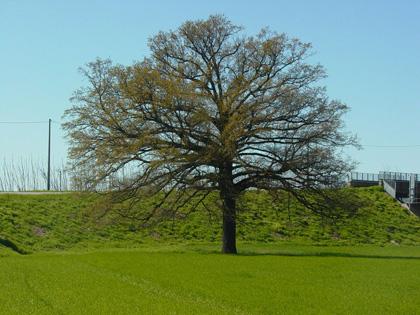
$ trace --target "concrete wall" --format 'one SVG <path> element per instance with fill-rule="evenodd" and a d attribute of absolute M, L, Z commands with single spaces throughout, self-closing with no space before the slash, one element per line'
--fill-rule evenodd
<path fill-rule="evenodd" d="M 394 198 L 396 198 L 395 183 L 396 182 L 390 182 L 386 180 L 384 180 L 383 183 L 383 187 L 384 189 L 388 194 Z"/>

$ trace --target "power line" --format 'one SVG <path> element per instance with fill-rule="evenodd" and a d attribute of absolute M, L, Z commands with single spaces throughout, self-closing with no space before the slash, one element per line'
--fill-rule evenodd
<path fill-rule="evenodd" d="M 48 123 L 48 121 L 0 121 L 0 124 L 44 124 Z"/>
<path fill-rule="evenodd" d="M 420 144 L 400 145 L 384 145 L 366 144 L 362 144 L 361 147 L 372 148 L 411 148 L 420 147 Z M 50 121 L 46 120 L 47 121 L 0 121 L 0 124 L 46 124 L 50 123 Z M 55 120 L 51 120 L 51 124 L 52 123 L 57 124 L 61 124 L 61 122 Z"/>
<path fill-rule="evenodd" d="M 0 121 L 0 124 L 47 124 L 49 123 L 48 119 L 47 121 Z M 52 123 L 57 124 L 61 124 L 61 122 L 55 120 L 51 120 Z"/>
<path fill-rule="evenodd" d="M 409 148 L 420 147 L 420 144 L 414 144 L 410 145 L 361 145 L 361 147 L 365 147 L 382 148 Z"/>

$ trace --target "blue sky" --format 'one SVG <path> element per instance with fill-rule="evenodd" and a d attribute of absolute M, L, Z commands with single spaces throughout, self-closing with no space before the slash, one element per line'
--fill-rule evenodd
<path fill-rule="evenodd" d="M 331 97 L 342 100 L 352 108 L 345 118 L 347 129 L 358 135 L 361 144 L 370 145 L 359 151 L 351 148 L 345 152 L 359 163 L 358 170 L 375 172 L 381 170 L 420 172 L 420 0 L 381 1 L 228 1 L 87 1 L 16 1 L 0 0 L 0 121 L 46 121 L 49 117 L 59 122 L 65 109 L 69 107 L 69 98 L 74 90 L 85 83 L 76 69 L 97 57 L 110 58 L 117 63 L 128 64 L 148 55 L 147 39 L 159 31 L 173 29 L 186 20 L 204 18 L 211 14 L 223 13 L 235 23 L 244 26 L 247 33 L 254 33 L 265 26 L 312 43 L 316 54 L 312 59 L 325 66 L 329 76 L 324 82 Z M 46 157 L 47 124 L 11 125 L 0 124 L 0 159 L 23 158 L 30 156 L 41 160 Z M 53 124 L 53 158 L 56 163 L 66 158 L 66 144 L 59 124 Z M 404 147 L 380 147 L 398 145 Z"/>

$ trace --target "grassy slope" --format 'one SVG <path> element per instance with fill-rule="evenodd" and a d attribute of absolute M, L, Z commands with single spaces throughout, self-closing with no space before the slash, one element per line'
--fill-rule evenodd
<path fill-rule="evenodd" d="M 409 214 L 378 188 L 357 189 L 360 198 L 370 198 L 371 204 L 362 209 L 356 218 L 341 222 L 333 228 L 295 203 L 290 203 L 290 220 L 286 203 L 272 204 L 264 193 L 251 192 L 241 201 L 241 208 L 246 209 L 240 216 L 239 234 L 241 256 L 218 255 L 220 232 L 217 216 L 210 220 L 206 212 L 198 211 L 185 220 L 164 223 L 151 230 L 137 229 L 130 223 L 113 223 L 112 217 L 102 227 L 92 223 L 87 215 L 92 205 L 92 196 L 72 194 L 41 196 L 0 195 L 0 283 L 4 284 L 0 293 L 0 314 L 309 314 L 416 314 L 420 308 L 420 246 L 375 246 L 386 244 L 420 245 L 420 220 Z M 39 253 L 31 255 L 19 255 L 1 244 L 1 240 L 11 241 L 21 249 L 32 251 L 55 250 L 55 253 Z M 136 245 L 138 249 L 107 249 L 84 251 L 60 251 L 64 249 L 97 246 L 104 247 L 127 246 Z M 306 243 L 317 243 L 313 247 Z"/>
<path fill-rule="evenodd" d="M 92 196 L 73 194 L 57 195 L 22 196 L 12 195 L 0 195 L 0 239 L 6 239 L 16 244 L 19 248 L 28 251 L 51 250 L 88 246 L 103 246 L 110 247 L 135 245 L 153 240 L 168 242 L 193 241 L 218 242 L 220 238 L 220 225 L 215 205 L 211 206 L 214 213 L 210 217 L 206 211 L 197 211 L 184 220 L 163 223 L 152 229 L 137 229 L 131 222 L 115 223 L 115 218 L 109 217 L 107 223 L 100 226 L 93 223 L 87 215 L 92 204 Z M 411 215 L 377 187 L 356 189 L 360 198 L 371 200 L 370 204 L 362 209 L 356 218 L 340 222 L 335 226 L 327 224 L 292 200 L 289 213 L 286 202 L 273 205 L 266 194 L 262 192 L 248 192 L 241 202 L 241 208 L 248 210 L 241 213 L 239 219 L 238 236 L 240 241 L 260 242 L 281 241 L 289 241 L 301 243 L 332 244 L 340 245 L 347 244 L 375 244 L 380 245 L 389 244 L 420 245 L 420 219 Z"/>
<path fill-rule="evenodd" d="M 247 255 L 229 256 L 211 253 L 217 248 L 210 246 L 208 251 L 153 249 L 118 250 L 84 253 L 40 254 L 0 258 L 0 283 L 5 284 L 0 293 L 0 314 L 7 314 L 417 314 L 420 308 L 419 282 L 420 274 L 420 247 L 391 247 L 379 248 L 369 247 L 369 257 L 362 257 L 368 253 L 357 248 L 321 248 L 317 247 L 268 244 L 263 249 L 266 255 L 256 253 L 254 248 L 243 248 Z"/>
<path fill-rule="evenodd" d="M 18 254 L 9 248 L 2 245 L 0 245 L 0 258 L 2 257 L 6 257 L 15 255 L 19 255 Z"/>

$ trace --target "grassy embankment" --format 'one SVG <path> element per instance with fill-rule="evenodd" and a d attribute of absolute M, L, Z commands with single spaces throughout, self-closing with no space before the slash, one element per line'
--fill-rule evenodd
<path fill-rule="evenodd" d="M 408 213 L 378 188 L 357 189 L 360 198 L 371 200 L 355 218 L 330 225 L 292 201 L 288 212 L 286 203 L 272 204 L 266 194 L 253 192 L 246 195 L 241 206 L 249 211 L 241 213 L 238 235 L 240 256 L 218 255 L 220 232 L 217 216 L 210 219 L 205 211 L 197 211 L 185 220 L 164 223 L 151 229 L 136 229 L 132 224 L 119 222 L 110 217 L 100 225 L 92 221 L 88 213 L 94 201 L 92 196 L 72 194 L 60 195 L 22 196 L 0 195 L 0 239 L 7 247 L 0 244 L 0 314 L 309 314 L 416 314 L 420 308 L 420 220 Z M 32 254 L 20 255 L 16 250 Z M 120 249 L 114 247 L 137 247 Z"/>
<path fill-rule="evenodd" d="M 151 228 L 139 228 L 131 222 L 122 222 L 112 215 L 99 223 L 93 220 L 89 210 L 95 201 L 95 197 L 91 195 L 75 194 L 62 194 L 60 195 L 0 195 L 0 240 L 11 242 L 22 252 L 31 252 L 89 247 L 130 247 L 152 242 L 170 243 L 187 242 L 220 242 L 220 222 L 215 203 L 209 203 L 211 214 L 201 208 L 183 220 L 167 221 Z M 288 206 L 286 200 L 273 204 L 267 194 L 260 192 L 250 192 L 245 195 L 241 203 L 241 209 L 247 209 L 239 214 L 238 236 L 239 242 L 287 242 L 323 245 L 349 245 L 368 244 L 385 245 L 389 244 L 412 245 L 420 245 L 420 219 L 410 214 L 390 197 L 383 193 L 379 187 L 355 189 L 361 199 L 369 201 L 365 207 L 361 208 L 357 216 L 332 224 L 313 214 L 293 200 Z"/>

